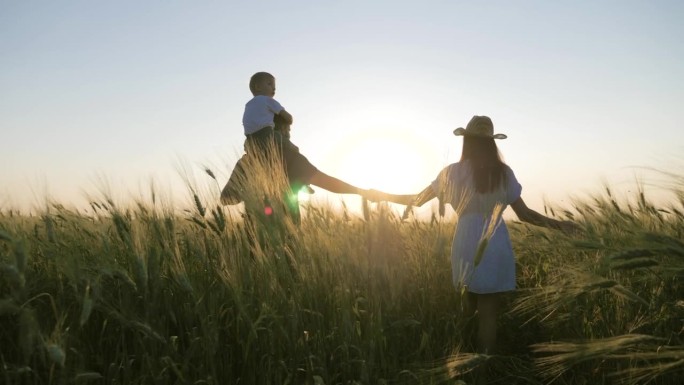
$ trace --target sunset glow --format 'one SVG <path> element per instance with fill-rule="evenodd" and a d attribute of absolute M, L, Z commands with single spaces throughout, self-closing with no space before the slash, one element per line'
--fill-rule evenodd
<path fill-rule="evenodd" d="M 569 194 L 591 190 L 604 180 L 617 184 L 632 182 L 631 166 L 667 166 L 681 152 L 684 90 L 683 4 L 674 1 L 609 4 L 531 2 L 524 5 L 498 1 L 486 6 L 465 2 L 312 2 L 296 4 L 269 1 L 267 14 L 262 3 L 196 3 L 140 2 L 7 2 L 0 7 L 2 61 L 0 65 L 0 171 L 0 205 L 28 207 L 44 198 L 33 193 L 47 191 L 60 201 L 77 202 L 90 187 L 93 175 L 105 175 L 124 196 L 154 178 L 174 196 L 182 196 L 187 190 L 174 171 L 174 160 L 181 155 L 201 175 L 201 164 L 216 164 L 211 189 L 225 182 L 242 150 L 244 138 L 241 121 L 244 105 L 251 96 L 247 80 L 256 71 L 270 71 L 277 79 L 276 99 L 294 116 L 293 141 L 321 171 L 363 187 L 410 193 L 426 186 L 443 166 L 457 159 L 461 144 L 450 132 L 476 114 L 492 116 L 496 129 L 510 135 L 502 146 L 506 159 L 521 177 L 526 197 L 538 209 L 542 196 L 556 201 Z M 657 126 L 658 135 L 644 139 L 643 132 Z"/>

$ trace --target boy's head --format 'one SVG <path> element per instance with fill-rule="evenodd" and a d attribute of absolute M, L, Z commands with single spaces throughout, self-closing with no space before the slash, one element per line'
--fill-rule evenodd
<path fill-rule="evenodd" d="M 265 72 L 256 72 L 250 79 L 249 86 L 250 90 L 254 96 L 261 95 L 270 96 L 274 96 L 275 92 L 275 80 L 274 76 L 269 73 Z"/>

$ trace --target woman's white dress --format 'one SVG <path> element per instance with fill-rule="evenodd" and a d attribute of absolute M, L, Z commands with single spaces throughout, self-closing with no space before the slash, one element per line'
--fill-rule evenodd
<path fill-rule="evenodd" d="M 440 200 L 451 205 L 459 216 L 453 240 L 451 254 L 453 283 L 458 288 L 465 286 L 467 291 L 479 294 L 494 293 L 515 290 L 515 261 L 509 234 L 501 215 L 504 209 L 520 197 L 521 187 L 510 167 L 505 166 L 505 182 L 495 191 L 484 194 L 476 192 L 469 162 L 464 161 L 452 164 L 443 169 L 433 183 L 432 187 Z"/>

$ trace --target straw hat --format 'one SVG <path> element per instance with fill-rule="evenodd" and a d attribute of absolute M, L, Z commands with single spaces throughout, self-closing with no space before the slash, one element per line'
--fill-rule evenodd
<path fill-rule="evenodd" d="M 493 124 L 490 118 L 486 116 L 473 116 L 465 128 L 459 127 L 453 131 L 454 135 L 459 136 L 475 136 L 486 137 L 496 139 L 505 139 L 508 137 L 504 134 L 499 133 L 497 134 L 493 134 Z"/>

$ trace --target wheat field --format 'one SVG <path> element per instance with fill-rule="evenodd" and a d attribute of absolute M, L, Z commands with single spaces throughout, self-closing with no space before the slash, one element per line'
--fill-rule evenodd
<path fill-rule="evenodd" d="M 547 215 L 578 222 L 582 233 L 570 235 L 508 221 L 517 260 L 517 291 L 506 296 L 505 312 L 499 319 L 499 352 L 495 355 L 473 354 L 473 321 L 463 317 L 461 294 L 452 287 L 449 253 L 455 222 L 434 212 L 430 221 L 401 215 L 385 204 L 364 204 L 363 215 L 355 216 L 347 211 L 306 204 L 300 225 L 286 219 L 263 227 L 247 221 L 219 204 L 215 195 L 189 183 L 189 204 L 177 206 L 161 200 L 153 190 L 148 197 L 120 204 L 104 194 L 92 200 L 88 209 L 72 209 L 50 201 L 39 214 L 25 214 L 8 208 L 0 211 L 0 383 L 9 384 L 457 384 L 484 383 L 517 384 L 679 384 L 684 376 L 684 185 L 675 182 L 672 202 L 656 208 L 640 189 L 628 199 L 617 200 L 609 189 L 564 208 L 546 207 Z"/>

